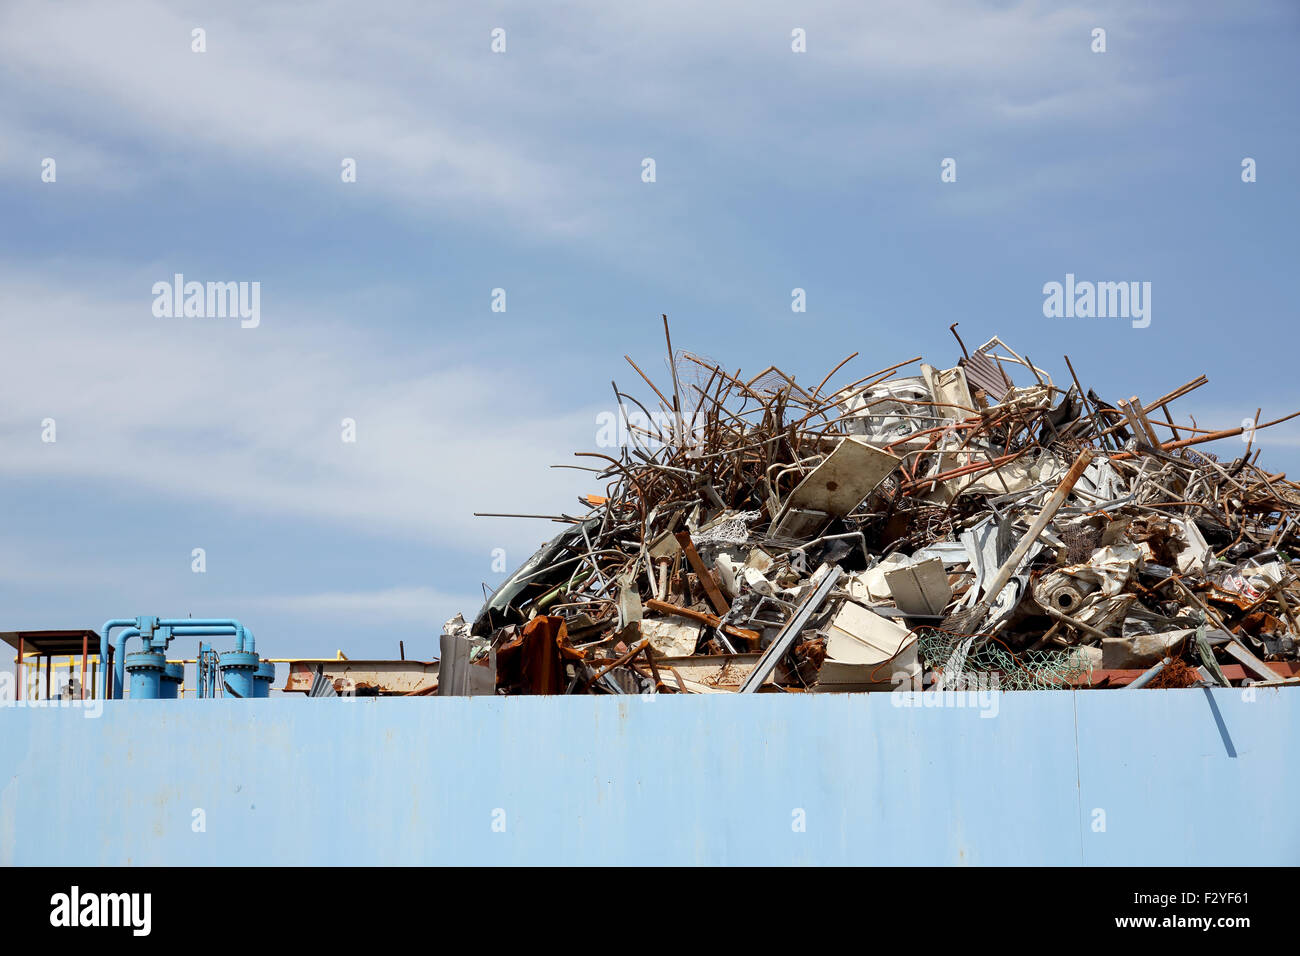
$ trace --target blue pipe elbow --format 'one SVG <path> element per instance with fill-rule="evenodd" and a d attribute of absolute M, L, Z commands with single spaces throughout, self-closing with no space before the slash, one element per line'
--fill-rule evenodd
<path fill-rule="evenodd" d="M 110 632 L 119 627 L 132 626 L 136 623 L 135 619 L 110 619 L 103 624 L 100 633 L 100 661 L 99 665 L 100 675 L 100 685 L 105 698 L 109 697 L 107 680 L 108 672 L 108 659 Z"/>
<path fill-rule="evenodd" d="M 125 645 L 130 638 L 140 636 L 140 630 L 134 627 L 130 627 L 117 635 L 113 642 L 114 660 L 114 674 L 113 699 L 122 699 L 125 679 Z"/>

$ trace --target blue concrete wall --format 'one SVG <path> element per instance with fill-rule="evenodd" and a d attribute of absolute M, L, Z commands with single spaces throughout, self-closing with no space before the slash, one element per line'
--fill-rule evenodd
<path fill-rule="evenodd" d="M 1294 743 L 1300 731 L 1300 691 L 1268 688 L 1249 695 L 1237 690 L 1035 692 L 941 695 L 945 706 L 921 706 L 932 695 L 724 696 L 310 700 L 110 701 L 100 712 L 8 706 L 0 709 L 0 864 L 695 863 L 764 864 L 1295 864 L 1300 862 L 1300 819 L 1287 808 L 1300 788 Z"/>

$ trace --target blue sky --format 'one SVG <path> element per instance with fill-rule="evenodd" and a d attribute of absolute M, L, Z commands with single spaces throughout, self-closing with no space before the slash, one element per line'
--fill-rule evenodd
<path fill-rule="evenodd" d="M 623 354 L 665 379 L 660 313 L 669 313 L 676 345 L 755 373 L 773 362 L 813 383 L 853 350 L 845 381 L 917 354 L 945 367 L 959 354 L 947 328 L 955 320 L 970 347 L 996 335 L 1065 382 L 1064 354 L 1105 398 L 1156 397 L 1205 371 L 1211 383 L 1175 406 L 1204 425 L 1233 427 L 1262 407 L 1265 420 L 1300 408 L 1295 362 L 1300 9 L 1293 3 L 826 3 L 486 4 L 8 3 L 0 15 L 0 629 L 95 626 L 114 616 L 236 616 L 253 628 L 266 655 L 396 656 L 434 657 L 442 620 L 477 609 L 498 547 L 512 569 L 557 528 L 546 522 L 471 518 L 471 511 L 569 512 L 591 487 L 581 472 L 548 468 L 595 446 L 596 416 L 612 407 L 610 380 L 643 396 Z M 261 325 L 249 330 L 230 318 L 155 318 L 151 287 L 178 272 L 195 280 L 261 282 Z M 1152 322 L 1044 318 L 1042 286 L 1065 277 L 1152 283 Z M 1260 435 L 1264 464 L 1300 473 L 1300 428 L 1290 423 Z M 792 288 L 806 289 L 807 313 L 791 313 Z M 957 160 L 957 182 L 939 181 L 943 158 Z M 357 160 L 357 182 L 341 182 L 342 158 Z M 357 442 L 341 442 L 341 419 L 357 421 Z M 1257 182 L 1241 182 L 1242 158 L 1257 161 Z M 506 289 L 507 312 L 490 311 L 492 289 Z M 791 52 L 792 29 L 806 30 L 807 53 Z M 194 547 L 206 549 L 207 572 L 191 573 Z M 191 51 L 193 28 L 206 30 L 206 53 Z M 506 52 L 489 49 L 495 27 L 506 29 Z M 1095 27 L 1106 29 L 1106 53 L 1091 52 Z M 643 158 L 656 160 L 656 182 L 641 181 Z M 41 441 L 44 419 L 56 420 L 57 442 Z M 44 158 L 56 160 L 56 181 L 41 181 Z"/>

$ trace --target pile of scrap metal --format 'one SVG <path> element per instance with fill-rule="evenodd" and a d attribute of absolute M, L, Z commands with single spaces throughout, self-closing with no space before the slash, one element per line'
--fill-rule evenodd
<path fill-rule="evenodd" d="M 442 639 L 442 694 L 694 693 L 1054 688 L 1090 686 L 1175 687 L 1295 682 L 1300 603 L 1295 561 L 1300 485 L 1258 467 L 1253 432 L 1286 419 L 1215 431 L 1176 422 L 1169 405 L 1207 382 L 1203 375 L 1156 399 L 1107 402 L 1081 386 L 1071 363 L 1065 387 L 995 337 L 972 353 L 957 338 L 963 356 L 947 369 L 908 359 L 831 390 L 826 385 L 857 353 L 809 389 L 775 367 L 748 378 L 668 345 L 670 381 L 661 388 L 627 359 L 659 401 L 655 413 L 614 385 L 623 447 L 586 454 L 605 494 L 581 499 L 582 514 L 550 516 L 568 526 L 499 587 L 472 622 L 449 621 Z M 1226 464 L 1192 446 L 1242 435 L 1242 456 Z"/>

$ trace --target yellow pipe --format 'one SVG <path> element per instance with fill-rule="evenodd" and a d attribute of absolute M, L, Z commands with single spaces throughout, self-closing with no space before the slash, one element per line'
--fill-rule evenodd
<path fill-rule="evenodd" d="M 51 657 L 50 660 L 50 667 L 57 669 L 80 667 L 80 664 L 70 659 L 67 663 L 58 663 L 58 658 Z M 38 653 L 24 655 L 25 662 L 35 659 L 43 659 L 45 656 Z M 87 664 L 98 664 L 98 655 L 87 656 Z M 18 659 L 16 654 L 11 663 L 17 664 Z"/>

